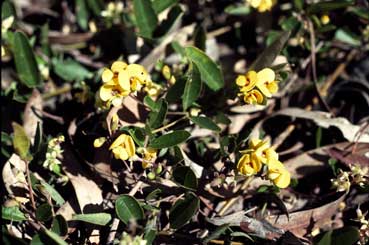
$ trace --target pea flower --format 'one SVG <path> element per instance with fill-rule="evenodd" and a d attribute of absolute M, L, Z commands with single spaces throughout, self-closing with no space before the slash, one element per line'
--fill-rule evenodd
<path fill-rule="evenodd" d="M 276 0 L 246 0 L 252 7 L 258 9 L 259 13 L 260 12 L 270 11 L 273 6 L 276 2 Z"/>
<path fill-rule="evenodd" d="M 263 69 L 257 73 L 257 79 L 256 86 L 265 96 L 269 98 L 275 93 L 278 91 L 278 85 L 276 81 L 275 80 L 275 74 L 273 70 L 269 68 L 265 68 Z"/>
<path fill-rule="evenodd" d="M 246 104 L 262 104 L 264 98 L 261 92 L 255 89 L 245 93 L 243 99 Z"/>
<path fill-rule="evenodd" d="M 253 152 L 253 153 L 257 159 L 261 162 L 265 164 L 268 164 L 273 161 L 278 160 L 278 155 L 272 147 L 271 149 L 269 142 L 266 140 L 254 139 L 250 139 L 249 142 L 249 147 Z"/>
<path fill-rule="evenodd" d="M 142 166 L 144 169 L 147 168 L 151 167 L 153 162 L 154 162 L 157 156 L 157 150 L 152 148 L 144 148 L 143 153 L 142 152 L 143 157 Z"/>
<path fill-rule="evenodd" d="M 170 85 L 174 85 L 176 81 L 176 80 L 171 71 L 171 69 L 168 65 L 164 65 L 161 72 L 162 72 L 162 74 L 167 81 L 168 81 Z"/>
<path fill-rule="evenodd" d="M 237 166 L 237 170 L 242 174 L 248 176 L 254 175 L 258 173 L 261 169 L 262 165 L 261 163 L 254 154 L 249 154 L 247 153 L 243 155 L 238 162 Z"/>
<path fill-rule="evenodd" d="M 151 97 L 157 97 L 160 93 L 162 89 L 162 87 L 158 84 L 155 83 L 151 81 L 147 81 L 143 90 Z"/>
<path fill-rule="evenodd" d="M 269 180 L 270 179 L 277 187 L 281 188 L 285 188 L 289 186 L 290 182 L 291 179 L 290 174 L 285 168 L 283 164 L 279 161 L 278 160 L 274 160 L 268 163 L 268 171 L 267 175 Z"/>
<path fill-rule="evenodd" d="M 126 160 L 135 155 L 135 145 L 133 140 L 132 137 L 126 134 L 122 134 L 117 138 L 116 138 L 114 142 L 111 145 L 109 149 L 110 150 L 113 152 L 115 158 L 117 159 Z"/>

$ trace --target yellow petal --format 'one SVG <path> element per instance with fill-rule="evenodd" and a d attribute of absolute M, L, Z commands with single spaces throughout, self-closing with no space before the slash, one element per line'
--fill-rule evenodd
<path fill-rule="evenodd" d="M 236 80 L 236 84 L 241 87 L 243 87 L 247 82 L 246 77 L 243 75 L 239 75 Z"/>
<path fill-rule="evenodd" d="M 267 165 L 270 162 L 278 160 L 278 155 L 274 149 L 270 148 L 269 148 L 264 151 L 267 161 L 266 162 Z"/>
<path fill-rule="evenodd" d="M 102 79 L 104 83 L 106 83 L 112 80 L 114 76 L 114 73 L 109 69 L 105 68 L 102 74 Z"/>
<path fill-rule="evenodd" d="M 110 149 L 110 150 L 122 145 L 123 145 L 126 139 L 127 136 L 129 136 L 125 134 L 121 134 L 120 136 L 115 139 L 115 140 L 111 145 L 109 149 Z"/>
<path fill-rule="evenodd" d="M 121 96 L 114 96 L 111 100 L 111 104 L 115 107 L 117 107 L 121 105 L 122 105 L 123 101 L 123 97 Z"/>
<path fill-rule="evenodd" d="M 96 139 L 95 139 L 93 144 L 95 148 L 99 148 L 100 147 L 106 142 L 106 138 L 104 137 L 100 137 Z"/>
<path fill-rule="evenodd" d="M 119 86 L 120 84 L 120 86 L 123 90 L 130 91 L 130 76 L 127 70 L 123 70 L 125 71 L 120 72 L 118 76 Z"/>
<path fill-rule="evenodd" d="M 257 148 L 256 147 L 262 140 L 255 138 L 251 138 L 249 141 L 249 147 L 255 149 L 253 148 Z"/>
<path fill-rule="evenodd" d="M 169 80 L 171 76 L 171 71 L 169 66 L 165 65 L 164 66 L 162 69 L 162 75 L 163 75 L 165 79 Z"/>
<path fill-rule="evenodd" d="M 123 70 L 127 67 L 127 64 L 125 62 L 121 61 L 117 61 L 113 63 L 111 67 L 111 69 L 113 72 L 117 72 L 118 73 Z"/>
<path fill-rule="evenodd" d="M 127 66 L 127 70 L 130 77 L 134 77 L 138 79 L 141 84 L 145 83 L 145 82 L 148 78 L 148 74 L 144 67 L 140 65 L 136 64 L 131 64 Z"/>
<path fill-rule="evenodd" d="M 247 2 L 249 2 L 252 7 L 257 8 L 260 4 L 262 0 L 247 0 Z"/>
<path fill-rule="evenodd" d="M 133 140 L 131 136 L 127 135 L 127 137 L 126 137 L 124 145 L 125 145 L 125 148 L 129 157 L 131 157 L 135 155 L 135 145 Z"/>
<path fill-rule="evenodd" d="M 289 186 L 291 180 L 290 173 L 286 170 L 284 169 L 279 177 L 278 177 L 273 181 L 276 186 L 280 188 L 285 188 Z"/>
<path fill-rule="evenodd" d="M 278 89 L 278 85 L 276 81 L 274 81 L 269 83 L 268 82 L 267 87 L 270 92 L 271 93 L 273 94 L 277 92 L 279 88 Z"/>
<path fill-rule="evenodd" d="M 117 147 L 112 150 L 112 151 L 114 155 L 114 156 L 116 159 L 127 160 L 129 158 L 127 152 L 125 148 L 121 147 Z"/>
<path fill-rule="evenodd" d="M 108 84 L 105 84 L 100 88 L 99 93 L 99 97 L 100 97 L 102 101 L 106 101 L 110 100 L 113 96 L 113 88 L 115 87 Z"/>
<path fill-rule="evenodd" d="M 268 88 L 267 87 L 268 83 L 275 81 L 275 74 L 273 70 L 269 68 L 265 68 L 263 69 L 257 73 L 257 80 L 256 85 L 260 90 L 266 97 L 270 97 L 272 96 Z"/>

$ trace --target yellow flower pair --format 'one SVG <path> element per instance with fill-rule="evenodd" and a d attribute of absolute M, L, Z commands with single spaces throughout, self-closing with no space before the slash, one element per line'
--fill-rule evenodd
<path fill-rule="evenodd" d="M 239 86 L 240 92 L 238 95 L 241 96 L 246 104 L 262 104 L 265 97 L 269 98 L 278 91 L 278 85 L 275 79 L 275 74 L 273 70 L 269 68 L 265 68 L 258 72 L 252 70 L 247 72 L 245 75 L 239 75 L 236 80 L 236 84 Z"/>
<path fill-rule="evenodd" d="M 111 150 L 113 154 L 116 159 L 124 160 L 128 160 L 130 158 L 134 156 L 136 151 L 134 142 L 131 136 L 130 136 L 126 134 L 121 134 L 121 135 L 117 137 L 111 145 L 110 144 L 109 150 Z M 106 141 L 106 137 L 101 137 L 94 140 L 94 147 L 97 148 L 101 147 Z"/>
<path fill-rule="evenodd" d="M 105 68 L 102 74 L 102 79 L 104 83 L 100 89 L 99 96 L 102 101 L 115 106 L 121 105 L 123 98 L 127 96 L 132 92 L 140 90 L 142 86 L 147 82 L 151 81 L 147 72 L 143 66 L 136 64 L 131 64 L 127 65 L 125 62 L 117 61 L 112 64 L 111 69 Z"/>
<path fill-rule="evenodd" d="M 270 11 L 273 6 L 276 2 L 276 0 L 246 0 L 252 7 L 257 9 L 260 12 Z"/>
<path fill-rule="evenodd" d="M 273 148 L 270 147 L 267 141 L 263 141 L 259 139 L 251 139 L 249 142 L 249 148 L 240 152 L 244 154 L 240 159 L 237 165 L 237 169 L 241 174 L 249 176 L 254 175 L 261 171 L 263 164 L 264 164 L 268 167 L 267 175 L 268 179 L 272 181 L 277 187 L 282 188 L 286 188 L 290 183 L 290 173 L 285 169 L 283 164 L 278 160 L 278 155 Z"/>

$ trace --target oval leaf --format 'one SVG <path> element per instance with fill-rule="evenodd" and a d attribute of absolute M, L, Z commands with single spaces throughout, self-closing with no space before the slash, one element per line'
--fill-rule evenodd
<path fill-rule="evenodd" d="M 192 219 L 191 218 L 195 215 L 199 208 L 200 201 L 196 195 L 191 192 L 186 195 L 185 199 L 181 199 L 176 202 L 173 206 L 170 211 L 169 216 L 170 227 L 176 229 L 180 228 L 182 226 Z"/>
<path fill-rule="evenodd" d="M 181 185 L 192 189 L 196 189 L 197 187 L 197 180 L 196 176 L 190 167 L 184 166 L 182 166 L 175 168 L 173 172 L 173 179 Z"/>
<path fill-rule="evenodd" d="M 14 221 L 22 221 L 27 220 L 27 219 L 23 213 L 20 210 L 18 206 L 6 207 L 2 206 L 2 219 Z"/>
<path fill-rule="evenodd" d="M 17 73 L 21 82 L 25 85 L 30 88 L 35 87 L 40 84 L 40 76 L 35 57 L 30 45 L 27 37 L 21 32 L 16 32 L 14 35 L 13 51 L 16 68 Z"/>
<path fill-rule="evenodd" d="M 289 31 L 285 31 L 280 34 L 273 43 L 266 48 L 258 57 L 252 64 L 249 69 L 258 71 L 266 67 L 269 67 L 283 48 L 289 37 L 290 33 Z"/>
<path fill-rule="evenodd" d="M 14 134 L 13 139 L 13 144 L 15 152 L 19 155 L 21 159 L 26 159 L 29 152 L 30 146 L 30 141 L 26 133 L 25 132 L 24 128 L 20 125 L 14 122 L 12 124 Z"/>
<path fill-rule="evenodd" d="M 154 10 L 151 4 L 152 4 L 150 0 L 134 0 L 133 5 L 134 13 L 137 25 L 139 29 L 141 35 L 145 37 L 152 37 L 152 35 L 157 26 L 158 20 Z"/>
<path fill-rule="evenodd" d="M 43 203 L 45 204 L 41 204 L 37 209 L 35 215 L 36 213 L 36 216 L 37 220 L 42 221 L 47 221 L 52 218 L 53 215 L 52 208 L 48 203 Z"/>
<path fill-rule="evenodd" d="M 94 224 L 103 226 L 108 224 L 111 220 L 111 214 L 107 213 L 91 213 L 89 214 L 79 214 L 73 215 L 72 220 L 81 221 Z"/>
<path fill-rule="evenodd" d="M 120 195 L 122 196 L 118 197 L 115 203 L 115 208 L 118 218 L 126 224 L 128 224 L 130 220 L 139 220 L 144 218 L 144 215 L 143 210 L 138 202 L 134 197 L 127 195 Z"/>
<path fill-rule="evenodd" d="M 187 56 L 192 62 L 196 64 L 198 68 L 201 75 L 201 79 L 214 91 L 216 91 L 220 89 L 224 86 L 224 82 L 222 73 L 220 69 L 204 52 L 197 48 L 193 47 L 186 47 L 185 52 Z"/>
<path fill-rule="evenodd" d="M 149 124 L 152 129 L 156 129 L 156 128 L 160 127 L 165 119 L 168 107 L 168 103 L 163 99 L 161 99 L 155 104 L 159 105 L 157 107 L 159 108 L 157 112 L 154 111 L 150 112 L 149 117 Z"/>
<path fill-rule="evenodd" d="M 68 232 L 68 225 L 65 219 L 62 215 L 56 215 L 53 220 L 52 225 L 52 226 L 51 230 L 57 234 L 61 236 L 65 236 Z"/>
<path fill-rule="evenodd" d="M 158 149 L 171 147 L 176 145 L 186 140 L 190 137 L 190 133 L 184 130 L 179 130 L 161 136 L 152 140 L 152 141 L 149 146 L 152 148 Z"/>
<path fill-rule="evenodd" d="M 189 72 L 182 98 L 183 109 L 186 111 L 199 96 L 201 91 L 201 84 L 202 84 L 201 80 L 201 76 L 199 71 L 196 65 L 193 62 L 192 67 L 192 68 Z"/>
<path fill-rule="evenodd" d="M 56 189 L 44 181 L 41 181 L 41 184 L 46 190 L 50 195 L 52 199 L 56 202 L 56 204 L 60 205 L 60 206 L 64 204 L 65 202 L 64 198 L 62 197 Z"/>
<path fill-rule="evenodd" d="M 191 121 L 198 125 L 202 128 L 204 128 L 215 131 L 219 131 L 221 130 L 218 125 L 214 123 L 210 118 L 202 116 L 197 116 L 199 117 L 190 117 Z"/>

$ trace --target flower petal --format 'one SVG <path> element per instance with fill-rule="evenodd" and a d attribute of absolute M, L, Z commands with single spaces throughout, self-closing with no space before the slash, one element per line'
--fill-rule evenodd
<path fill-rule="evenodd" d="M 129 136 L 125 134 L 121 134 L 121 135 L 117 137 L 111 145 L 109 149 L 110 150 L 122 145 L 123 145 L 126 139 L 127 136 Z"/>
<path fill-rule="evenodd" d="M 105 68 L 102 74 L 102 79 L 104 83 L 106 83 L 112 80 L 114 76 L 114 73 L 109 69 Z"/>
<path fill-rule="evenodd" d="M 100 88 L 99 93 L 99 97 L 100 97 L 102 101 L 107 101 L 113 97 L 113 92 L 112 94 L 114 86 L 112 86 L 108 84 L 105 84 Z"/>
<path fill-rule="evenodd" d="M 130 91 L 130 76 L 127 70 L 126 70 L 119 72 L 118 78 L 119 84 L 122 89 L 128 91 Z"/>
<path fill-rule="evenodd" d="M 126 150 L 129 157 L 131 157 L 135 155 L 135 145 L 133 140 L 131 136 L 127 135 L 127 136 L 124 143 L 125 147 Z"/>
<path fill-rule="evenodd" d="M 114 72 L 118 72 L 118 73 L 125 69 L 126 69 L 127 65 L 125 62 L 121 61 L 117 61 L 113 63 L 111 67 L 111 70 Z"/>
<path fill-rule="evenodd" d="M 140 65 L 136 64 L 131 64 L 127 66 L 127 71 L 130 77 L 134 77 L 138 79 L 141 84 L 145 83 L 145 82 L 148 78 L 148 74 L 144 67 Z"/>

